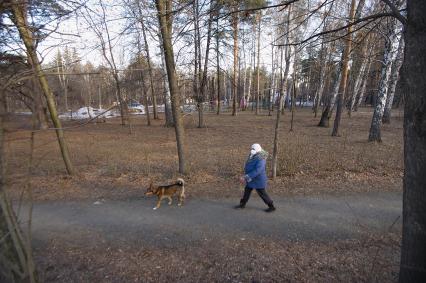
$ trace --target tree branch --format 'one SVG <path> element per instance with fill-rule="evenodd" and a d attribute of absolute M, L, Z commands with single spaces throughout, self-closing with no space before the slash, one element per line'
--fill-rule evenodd
<path fill-rule="evenodd" d="M 297 43 L 281 44 L 277 44 L 273 46 L 289 46 L 300 45 L 305 43 L 312 39 L 326 34 L 338 32 L 338 31 L 343 30 L 349 27 L 365 21 L 373 22 L 376 19 L 384 17 L 394 16 L 394 14 L 392 13 L 386 12 L 388 13 L 383 13 L 375 14 L 359 19 L 353 22 L 335 29 L 324 31 L 313 35 Z"/>
<path fill-rule="evenodd" d="M 392 13 L 392 15 L 396 18 L 405 26 L 407 23 L 407 18 L 404 17 L 399 10 L 396 5 L 389 0 L 380 0 L 382 1 L 391 9 Z"/>

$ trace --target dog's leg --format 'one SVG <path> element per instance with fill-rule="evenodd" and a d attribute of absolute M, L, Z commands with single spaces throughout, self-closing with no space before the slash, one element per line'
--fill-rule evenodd
<path fill-rule="evenodd" d="M 172 203 L 172 198 L 173 197 L 169 196 L 168 197 L 169 200 L 168 205 L 171 205 Z"/>
<path fill-rule="evenodd" d="M 159 208 L 161 206 L 161 202 L 163 198 L 164 197 L 159 197 L 156 205 L 153 209 L 155 210 Z"/>
<path fill-rule="evenodd" d="M 179 201 L 178 206 L 182 206 L 185 196 L 185 189 L 183 185 L 182 188 L 181 192 L 179 196 Z"/>

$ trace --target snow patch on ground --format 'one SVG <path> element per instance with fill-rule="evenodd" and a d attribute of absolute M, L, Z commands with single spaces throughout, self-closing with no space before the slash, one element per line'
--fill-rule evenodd
<path fill-rule="evenodd" d="M 88 106 L 84 106 L 75 111 L 65 112 L 59 115 L 59 119 L 73 119 L 77 120 L 84 119 L 91 119 L 96 117 L 101 118 L 111 118 L 120 116 L 120 112 L 118 108 L 112 109 L 113 110 L 108 110 L 100 108 L 95 108 Z M 144 115 L 146 114 L 145 110 L 145 106 L 141 104 L 129 106 L 129 113 L 132 115 Z M 163 103 L 163 105 L 158 105 L 157 108 L 158 113 L 163 113 L 165 108 Z M 148 105 L 149 112 L 153 114 L 153 107 Z"/>
<path fill-rule="evenodd" d="M 83 107 L 75 111 L 66 112 L 59 115 L 60 120 L 61 119 L 77 119 L 75 120 L 84 119 L 89 119 L 97 117 L 102 118 L 108 118 L 121 116 L 117 110 L 107 110 L 100 108 L 87 107 Z"/>

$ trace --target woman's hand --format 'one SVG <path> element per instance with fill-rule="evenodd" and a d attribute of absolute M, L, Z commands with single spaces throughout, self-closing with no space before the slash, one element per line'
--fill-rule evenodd
<path fill-rule="evenodd" d="M 239 177 L 239 181 L 241 184 L 245 184 L 246 180 L 244 176 L 240 176 L 242 177 Z"/>

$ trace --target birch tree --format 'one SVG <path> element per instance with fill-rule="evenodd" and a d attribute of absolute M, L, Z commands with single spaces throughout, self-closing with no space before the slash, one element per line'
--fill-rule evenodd
<path fill-rule="evenodd" d="M 378 89 L 377 101 L 375 106 L 368 139 L 370 141 L 381 142 L 381 128 L 383 115 L 387 97 L 388 93 L 389 79 L 391 74 L 391 70 L 392 62 L 394 59 L 398 42 L 397 34 L 396 21 L 397 20 L 392 18 L 390 21 L 385 38 L 385 48 L 384 52 L 380 78 Z"/>
<path fill-rule="evenodd" d="M 398 81 L 399 81 L 399 74 L 400 70 L 403 60 L 404 40 L 402 36 L 399 40 L 398 48 L 395 59 L 392 63 L 391 71 L 390 80 L 386 102 L 383 115 L 382 121 L 385 125 L 390 123 L 391 113 L 393 103 Z"/>
<path fill-rule="evenodd" d="M 352 31 L 352 26 L 349 26 L 345 40 L 345 45 L 342 56 L 342 71 L 341 78 L 339 86 L 338 95 L 336 114 L 334 122 L 334 128 L 333 126 L 332 136 L 339 136 L 339 128 L 341 117 L 342 112 L 344 105 L 344 100 L 346 88 L 348 73 L 349 59 L 349 55 L 351 51 L 352 41 L 351 35 Z M 355 13 L 355 0 L 352 0 L 349 15 L 349 20 L 350 24 L 354 19 Z"/>
<path fill-rule="evenodd" d="M 287 84 L 288 76 L 290 68 L 290 61 L 292 54 L 292 47 L 288 45 L 284 47 L 280 47 L 280 77 L 279 100 L 278 107 L 276 113 L 276 117 L 274 131 L 273 153 L 272 160 L 272 178 L 275 179 L 277 175 L 278 158 L 279 146 L 279 132 L 280 120 L 282 111 L 281 110 L 283 103 L 284 92 L 287 88 Z M 292 5 L 289 5 L 287 14 L 286 23 L 286 30 L 282 33 L 286 34 L 285 40 L 284 44 L 288 44 L 290 40 L 290 18 Z M 283 73 L 283 49 L 285 49 L 285 69 Z"/>

